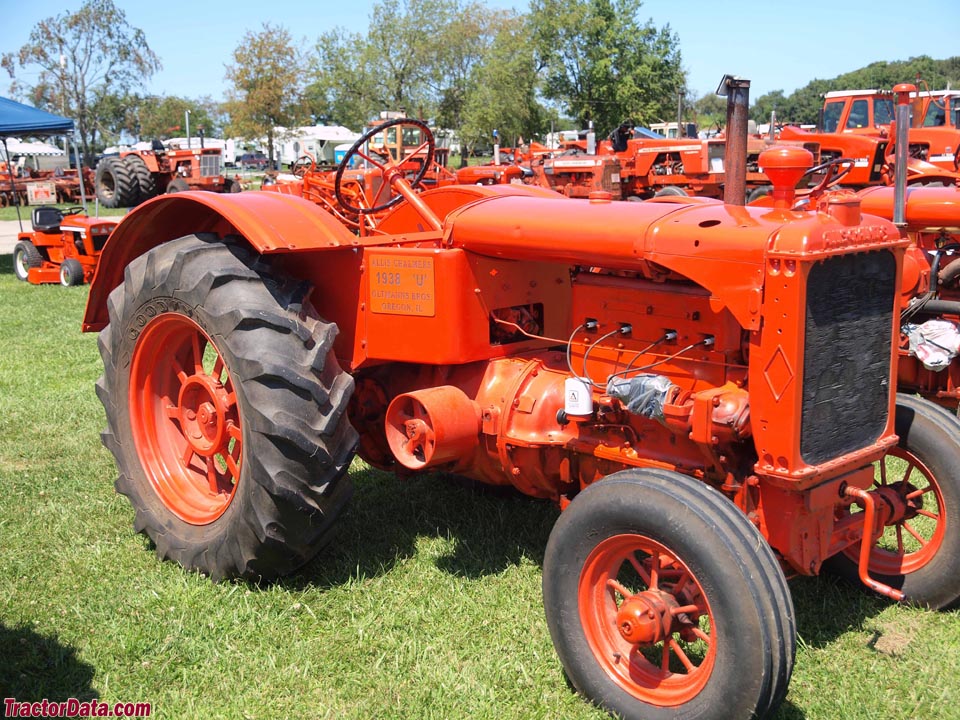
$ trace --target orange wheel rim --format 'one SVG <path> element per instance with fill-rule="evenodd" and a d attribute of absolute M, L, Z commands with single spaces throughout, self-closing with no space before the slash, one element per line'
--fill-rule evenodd
<path fill-rule="evenodd" d="M 608 538 L 595 547 L 587 559 L 580 577 L 578 595 L 581 622 L 590 648 L 604 672 L 619 686 L 638 700 L 657 706 L 674 706 L 689 702 L 701 692 L 711 677 L 716 658 L 714 620 L 703 590 L 687 566 L 663 545 L 641 535 L 625 534 Z"/>
<path fill-rule="evenodd" d="M 917 456 L 900 447 L 895 447 L 878 464 L 874 487 L 888 486 L 898 488 L 905 500 L 910 501 L 914 507 L 908 515 L 887 526 L 877 545 L 872 549 L 868 566 L 870 574 L 891 575 L 902 575 L 914 572 L 930 563 L 940 549 L 945 535 L 947 519 L 944 513 L 944 503 L 940 487 L 933 473 Z M 855 547 L 846 549 L 845 554 L 856 562 L 859 544 Z"/>
<path fill-rule="evenodd" d="M 221 354 L 209 337 L 193 320 L 180 314 L 166 313 L 153 318 L 137 339 L 131 362 L 129 400 L 130 418 L 135 446 L 147 479 L 163 504 L 175 515 L 187 523 L 201 525 L 213 522 L 225 512 L 236 494 L 242 460 L 242 427 L 235 389 Z"/>

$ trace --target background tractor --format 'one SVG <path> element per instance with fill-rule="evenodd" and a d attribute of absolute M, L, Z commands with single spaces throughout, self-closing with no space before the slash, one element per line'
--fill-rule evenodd
<path fill-rule="evenodd" d="M 13 254 L 14 273 L 18 279 L 36 284 L 60 282 L 64 286 L 78 285 L 90 281 L 94 276 L 101 252 L 109 236 L 118 223 L 114 220 L 87 216 L 83 207 L 73 207 L 63 211 L 47 205 L 34 208 L 31 216 L 32 232 L 20 232 Z"/>
<path fill-rule="evenodd" d="M 328 541 L 351 493 L 347 470 L 355 453 L 372 465 L 405 475 L 438 470 L 554 501 L 563 511 L 550 536 L 542 568 L 546 622 L 564 668 L 576 690 L 621 717 L 749 718 L 771 716 L 785 697 L 796 652 L 796 620 L 785 575 L 814 575 L 828 564 L 890 598 L 941 609 L 960 599 L 960 423 L 938 406 L 895 393 L 900 280 L 908 242 L 888 220 L 862 214 L 856 195 L 806 212 L 793 210 L 795 185 L 814 160 L 804 149 L 771 150 L 761 161 L 773 186 L 773 207 L 748 207 L 739 199 L 664 197 L 647 202 L 613 203 L 605 192 L 577 202 L 545 188 L 519 185 L 417 187 L 432 162 L 432 139 L 424 135 L 412 179 L 407 158 L 365 157 L 381 184 L 371 198 L 346 172 L 375 133 L 410 120 L 395 120 L 364 134 L 348 152 L 331 183 L 337 209 L 289 193 L 187 194 L 159 197 L 126 215 L 109 240 L 89 298 L 83 329 L 99 332 L 104 373 L 96 386 L 108 419 L 103 438 L 120 470 L 115 486 L 135 507 L 135 527 L 152 538 L 159 555 L 217 578 L 272 578 L 300 567 Z M 746 118 L 745 95 L 731 91 L 736 116 Z"/>
<path fill-rule="evenodd" d="M 109 208 L 134 206 L 161 193 L 170 193 L 188 190 L 204 190 L 221 193 L 230 192 L 240 192 L 242 188 L 238 180 L 229 178 L 222 174 L 222 152 L 220 148 L 210 147 L 188 148 L 166 148 L 156 140 L 152 150 L 124 151 L 117 155 L 104 157 L 97 165 L 95 180 L 95 190 L 100 203 Z"/>

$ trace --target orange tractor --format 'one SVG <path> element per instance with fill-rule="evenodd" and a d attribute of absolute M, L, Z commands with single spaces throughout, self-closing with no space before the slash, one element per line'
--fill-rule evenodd
<path fill-rule="evenodd" d="M 64 286 L 78 285 L 90 281 L 94 276 L 99 257 L 107 239 L 117 224 L 116 220 L 87 216 L 83 207 L 73 207 L 64 211 L 48 206 L 40 206 L 33 209 L 31 218 L 32 232 L 20 232 L 13 254 L 14 273 L 18 279 L 36 284 L 60 282 Z"/>
<path fill-rule="evenodd" d="M 161 193 L 171 193 L 189 190 L 204 190 L 222 193 L 240 192 L 242 188 L 237 179 L 228 178 L 222 174 L 222 153 L 220 149 L 211 147 L 187 148 L 166 148 L 159 141 L 155 141 L 152 150 L 124 151 L 118 155 L 104 157 L 97 165 L 94 185 L 97 197 L 104 207 L 113 208 L 134 206 Z"/>
<path fill-rule="evenodd" d="M 820 202 L 819 213 L 793 211 L 794 187 L 812 159 L 772 153 L 761 160 L 773 185 L 774 208 L 680 196 L 616 204 L 602 191 L 583 203 L 543 188 L 520 185 L 444 185 L 419 192 L 406 159 L 369 158 L 380 198 L 364 196 L 347 171 L 376 128 L 350 148 L 333 180 L 334 207 L 285 192 L 171 195 L 154 199 L 126 215 L 108 241 L 90 295 L 82 327 L 99 333 L 104 372 L 96 387 L 108 417 L 104 440 L 118 466 L 117 488 L 135 507 L 135 527 L 152 538 L 160 556 L 220 578 L 272 578 L 302 566 L 327 542 L 351 494 L 348 469 L 354 455 L 399 475 L 440 470 L 552 500 L 563 510 L 546 546 L 542 583 L 546 621 L 564 668 L 576 690 L 621 717 L 747 718 L 771 716 L 785 697 L 795 657 L 796 621 L 786 576 L 817 574 L 827 563 L 890 598 L 941 609 L 960 599 L 960 424 L 939 406 L 895 392 L 901 279 L 908 242 L 889 221 L 862 213 L 857 198 Z M 418 149 L 420 169 L 432 166 L 430 137 Z"/>
<path fill-rule="evenodd" d="M 883 90 L 853 90 L 826 92 L 817 130 L 809 131 L 792 126 L 784 126 L 779 133 L 780 140 L 809 141 L 819 143 L 821 161 L 826 162 L 841 158 L 847 159 L 843 183 L 849 189 L 892 185 L 894 177 L 893 158 L 896 153 L 895 133 L 893 129 L 894 111 L 894 92 Z M 924 113 L 927 108 L 914 92 L 913 120 L 908 117 L 909 130 L 907 137 L 909 151 L 905 160 L 908 170 L 908 184 L 954 184 L 960 180 L 955 160 L 960 133 L 957 129 L 932 125 L 938 120 L 937 109 L 950 104 L 948 99 L 930 104 L 930 94 L 925 96 L 930 112 L 928 120 Z"/>

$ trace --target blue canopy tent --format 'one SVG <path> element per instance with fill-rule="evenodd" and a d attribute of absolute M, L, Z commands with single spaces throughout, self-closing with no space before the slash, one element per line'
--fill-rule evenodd
<path fill-rule="evenodd" d="M 10 179 L 11 187 L 15 184 L 12 167 L 7 150 L 7 138 L 12 135 L 37 135 L 41 136 L 63 134 L 73 131 L 74 127 L 74 121 L 17 102 L 9 99 L 0 97 L 0 139 L 3 145 Z M 17 213 L 22 227 L 22 218 L 20 218 L 19 204 L 17 204 Z"/>

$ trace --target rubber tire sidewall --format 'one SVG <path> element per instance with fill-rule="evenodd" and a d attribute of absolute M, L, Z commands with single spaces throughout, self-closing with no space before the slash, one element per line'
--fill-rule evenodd
<path fill-rule="evenodd" d="M 756 597 L 739 578 L 748 572 L 737 550 L 738 542 L 722 543 L 717 531 L 718 519 L 700 507 L 661 494 L 617 473 L 588 487 L 578 495 L 560 517 L 548 541 L 543 570 L 544 601 L 553 642 L 574 688 L 624 720 L 672 720 L 678 717 L 722 720 L 751 717 L 757 709 L 750 695 L 763 696 L 770 677 L 765 677 L 764 660 L 757 645 L 780 642 L 783 638 L 765 637 Z M 663 544 L 687 565 L 706 595 L 718 627 L 714 629 L 717 656 L 707 685 L 691 701 L 679 706 L 657 706 L 643 703 L 617 685 L 596 661 L 581 624 L 577 600 L 580 573 L 589 554 L 604 538 L 623 533 L 639 534 Z M 792 667 L 792 650 L 783 686 L 773 699 L 759 701 L 760 712 L 782 700 Z M 680 483 L 696 481 L 671 473 Z M 754 531 L 773 563 L 770 550 Z"/>
<path fill-rule="evenodd" d="M 28 282 L 29 268 L 38 267 L 42 264 L 42 257 L 39 251 L 32 242 L 25 240 L 21 240 L 15 245 L 12 257 L 14 275 L 18 280 Z M 21 264 L 26 274 L 21 274 Z"/>
<path fill-rule="evenodd" d="M 274 423 L 265 413 L 276 412 L 275 406 L 262 410 L 249 398 L 246 384 L 237 369 L 251 366 L 248 358 L 243 365 L 224 336 L 236 331 L 237 315 L 231 312 L 215 317 L 204 307 L 212 292 L 208 285 L 216 274 L 230 273 L 254 275 L 249 266 L 221 254 L 183 259 L 177 250 L 203 247 L 196 236 L 188 236 L 160 247 L 173 255 L 153 264 L 166 267 L 166 271 L 151 271 L 149 254 L 128 267 L 126 281 L 111 293 L 111 324 L 118 323 L 115 331 L 109 325 L 100 336 L 106 370 L 97 388 L 108 414 L 108 428 L 103 441 L 114 454 L 120 474 L 116 483 L 118 492 L 127 496 L 136 510 L 135 530 L 146 533 L 155 543 L 159 555 L 208 574 L 214 579 L 242 576 L 254 579 L 272 579 L 306 563 L 327 540 L 334 520 L 353 492 L 345 472 L 352 458 L 356 436 L 346 417 L 346 399 L 330 433 L 337 441 L 334 456 L 325 468 L 319 453 L 306 453 L 291 447 L 286 453 L 271 445 L 271 457 L 308 457 L 313 464 L 311 473 L 290 461 L 272 478 L 260 465 L 270 460 L 252 456 L 266 441 L 254 442 L 253 435 L 272 437 Z M 243 459 L 234 497 L 221 515 L 211 522 L 197 526 L 180 519 L 162 501 L 144 471 L 131 428 L 129 395 L 131 359 L 139 337 L 157 315 L 168 311 L 192 319 L 213 341 L 232 379 L 241 421 Z M 291 475 L 297 475 L 295 482 L 314 484 L 318 488 L 311 503 L 289 486 Z M 136 307 L 126 307 L 122 297 L 134 274 Z M 314 419 L 299 417 L 305 433 L 312 433 Z M 352 392 L 352 379 L 334 367 L 336 374 Z M 206 241 L 210 247 L 227 248 L 223 244 Z M 255 338 L 245 338 L 247 351 Z"/>

